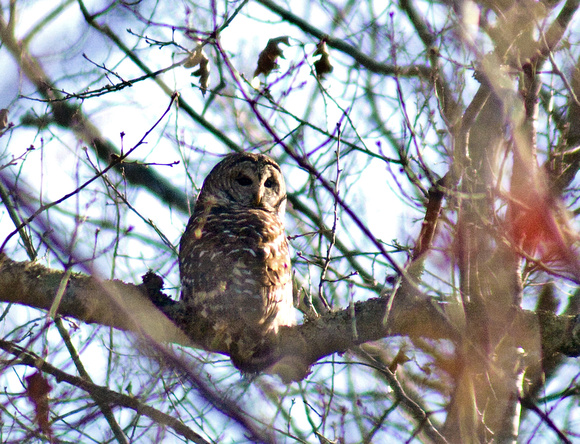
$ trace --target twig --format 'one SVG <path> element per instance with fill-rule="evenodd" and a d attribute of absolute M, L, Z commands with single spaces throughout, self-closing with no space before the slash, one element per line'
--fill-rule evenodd
<path fill-rule="evenodd" d="M 331 253 L 336 241 L 336 233 L 338 218 L 338 203 L 335 198 L 333 208 L 333 225 L 331 231 L 331 238 L 328 246 L 319 284 L 319 297 L 327 310 L 330 310 L 331 308 L 323 293 L 323 284 L 326 280 L 326 276 L 331 259 Z M 337 147 L 335 152 L 336 156 L 336 167 L 335 190 L 336 195 L 339 195 L 339 184 L 341 171 L 340 166 L 340 148 L 341 132 L 340 123 L 337 123 Z"/>
<path fill-rule="evenodd" d="M 558 427 L 552 420 L 549 415 L 540 410 L 536 404 L 525 398 L 519 397 L 519 400 L 522 406 L 532 411 L 538 415 L 546 424 L 551 430 L 553 430 L 561 441 L 562 442 L 567 444 L 571 444 L 572 442 Z"/>
<path fill-rule="evenodd" d="M 22 223 L 12 232 L 8 235 L 0 247 L 0 253 L 3 251 L 8 241 L 23 228 L 36 218 L 39 214 L 77 194 L 97 179 L 106 173 L 127 157 L 145 142 L 145 140 L 152 131 L 164 118 L 170 110 L 173 103 L 178 96 L 178 94 L 174 93 L 171 98 L 169 105 L 158 120 L 153 125 L 133 147 L 125 153 L 118 156 L 116 161 L 112 162 L 99 173 L 94 176 L 78 187 L 73 191 L 54 201 L 43 205 Z"/>
<path fill-rule="evenodd" d="M 371 72 L 386 75 L 395 75 L 411 77 L 417 76 L 429 79 L 432 74 L 432 69 L 423 65 L 412 65 L 405 67 L 398 66 L 382 63 L 373 58 L 366 55 L 353 46 L 347 43 L 342 39 L 333 38 L 329 36 L 304 20 L 285 9 L 271 0 L 258 0 L 258 2 L 273 12 L 280 16 L 283 20 L 295 25 L 305 32 L 314 36 L 319 40 L 325 39 L 327 45 L 344 53 L 352 57 L 358 63 Z"/>
<path fill-rule="evenodd" d="M 62 317 L 58 316 L 54 319 L 54 321 L 58 331 L 78 371 L 81 378 L 93 383 L 80 358 L 62 321 Z M 110 427 L 119 444 L 128 444 L 129 441 L 115 418 L 110 405 L 109 405 L 98 398 L 94 398 Z"/>
<path fill-rule="evenodd" d="M 427 412 L 406 394 L 402 386 L 397 379 L 395 375 L 391 370 L 361 348 L 359 352 L 367 358 L 370 362 L 374 364 L 387 381 L 393 391 L 396 401 L 405 406 L 406 410 L 410 412 L 419 425 L 417 432 L 424 432 L 434 443 L 448 443 L 442 435 L 433 425 L 429 417 L 429 413 Z"/>
<path fill-rule="evenodd" d="M 0 340 L 0 348 L 15 356 L 20 364 L 35 368 L 53 376 L 59 381 L 63 381 L 89 393 L 93 399 L 106 403 L 128 408 L 148 417 L 158 424 L 170 427 L 178 434 L 198 444 L 209 444 L 209 442 L 186 426 L 182 422 L 175 418 L 149 406 L 132 396 L 127 396 L 109 389 L 109 388 L 97 385 L 83 378 L 71 375 L 48 363 L 39 356 L 20 347 L 8 341 Z"/>

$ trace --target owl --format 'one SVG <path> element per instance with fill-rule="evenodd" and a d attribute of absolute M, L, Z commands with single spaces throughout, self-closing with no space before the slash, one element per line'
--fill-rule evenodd
<path fill-rule="evenodd" d="M 277 163 L 267 156 L 259 154 L 235 153 L 227 156 L 213 168 L 205 180 L 180 243 L 179 264 L 182 288 L 181 299 L 207 326 L 204 335 L 210 348 L 226 346 L 235 365 L 242 369 L 251 369 L 254 363 L 267 358 L 268 351 L 264 349 L 265 338 L 277 333 L 280 326 L 290 326 L 296 323 L 293 302 L 290 259 L 283 220 L 286 206 L 286 187 L 280 168 Z"/>

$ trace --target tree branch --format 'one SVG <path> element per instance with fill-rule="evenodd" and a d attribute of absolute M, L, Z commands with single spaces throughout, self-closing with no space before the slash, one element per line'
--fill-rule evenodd
<path fill-rule="evenodd" d="M 423 337 L 433 340 L 459 340 L 458 334 L 429 299 L 416 299 L 412 305 L 394 306 L 387 326 L 383 324 L 387 298 L 375 298 L 356 303 L 353 307 L 329 313 L 319 318 L 295 327 L 284 327 L 272 345 L 274 349 L 272 358 L 254 370 L 278 373 L 285 380 L 303 379 L 307 374 L 309 367 L 320 359 L 337 352 L 344 352 L 363 343 L 393 336 Z M 146 283 L 139 285 L 128 284 L 117 280 L 106 281 L 73 272 L 58 308 L 58 314 L 89 323 L 94 323 L 136 333 L 159 342 L 171 342 L 189 346 L 198 346 L 219 353 L 228 354 L 226 344 L 205 341 L 207 326 L 190 309 L 160 293 L 156 287 Z M 529 356 L 541 357 L 541 353 L 563 353 L 569 356 L 580 356 L 579 318 L 550 313 L 539 316 L 535 312 L 520 310 L 511 331 L 517 344 L 525 349 Z M 47 268 L 37 263 L 13 261 L 4 255 L 0 255 L 0 301 L 21 304 L 40 309 L 49 310 L 64 272 Z"/>
<path fill-rule="evenodd" d="M 384 63 L 380 62 L 358 50 L 357 48 L 347 43 L 342 39 L 338 39 L 327 35 L 311 24 L 270 0 L 258 0 L 259 3 L 274 13 L 280 16 L 281 19 L 298 27 L 304 32 L 313 36 L 318 40 L 324 39 L 327 45 L 344 53 L 350 56 L 362 66 L 371 72 L 378 74 L 389 75 L 395 75 L 403 77 L 411 77 L 416 76 L 426 78 L 430 78 L 432 74 L 432 69 L 424 65 L 412 65 L 404 67 Z"/>
<path fill-rule="evenodd" d="M 72 273 L 57 311 L 59 315 L 74 318 L 87 323 L 94 323 L 122 330 L 137 332 L 158 341 L 188 344 L 188 339 L 168 318 L 161 313 L 146 295 L 145 286 L 137 286 L 116 280 L 108 281 L 102 280 L 77 273 Z M 0 253 L 0 301 L 20 304 L 39 309 L 50 310 L 64 272 L 47 268 L 35 262 L 14 262 L 6 256 Z"/>
<path fill-rule="evenodd" d="M 0 17 L 0 39 L 19 65 L 23 73 L 35 86 L 38 93 L 45 99 L 49 101 L 55 123 L 74 132 L 74 134 L 92 148 L 103 161 L 110 163 L 112 153 L 118 156 L 120 153 L 112 143 L 102 136 L 100 132 L 86 117 L 79 108 L 61 100 L 62 96 L 44 70 L 38 60 L 29 53 L 23 45 L 18 42 L 7 23 Z M 183 211 L 187 211 L 187 200 L 183 192 L 175 188 L 165 179 L 149 167 L 136 163 L 115 164 L 116 170 L 121 170 L 129 182 L 142 186 L 165 202 Z"/>
<path fill-rule="evenodd" d="M 18 363 L 40 370 L 53 376 L 59 381 L 63 381 L 87 392 L 97 403 L 107 405 L 113 405 L 131 409 L 138 413 L 146 416 L 161 425 L 165 425 L 172 428 L 176 433 L 198 444 L 207 444 L 208 442 L 199 435 L 186 426 L 179 420 L 145 404 L 135 397 L 122 394 L 102 386 L 97 385 L 83 378 L 72 375 L 61 370 L 48 363 L 39 356 L 24 349 L 8 341 L 0 340 L 0 348 L 13 355 L 18 359 Z"/>

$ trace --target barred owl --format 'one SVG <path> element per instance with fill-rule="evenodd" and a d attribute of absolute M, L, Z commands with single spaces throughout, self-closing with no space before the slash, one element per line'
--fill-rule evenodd
<path fill-rule="evenodd" d="M 293 303 L 290 259 L 283 220 L 286 206 L 286 187 L 280 168 L 271 158 L 260 154 L 229 154 L 214 167 L 204 182 L 185 232 L 180 242 L 179 263 L 182 287 L 181 299 L 207 323 L 206 341 L 215 346 L 226 344 L 235 365 L 243 369 L 252 368 L 252 362 L 266 353 L 262 346 L 266 336 L 277 333 L 279 326 L 296 324 Z"/>

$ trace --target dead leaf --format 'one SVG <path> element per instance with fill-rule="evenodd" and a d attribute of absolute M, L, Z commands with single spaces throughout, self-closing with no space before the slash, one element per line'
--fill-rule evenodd
<path fill-rule="evenodd" d="M 210 69 L 209 60 L 206 58 L 199 63 L 199 69 L 192 73 L 191 75 L 200 78 L 200 89 L 204 95 L 209 85 Z"/>
<path fill-rule="evenodd" d="M 316 77 L 321 80 L 324 79 L 325 75 L 332 73 L 334 68 L 330 61 L 330 56 L 326 42 L 323 38 L 317 46 L 317 48 L 313 55 L 315 56 L 319 55 L 321 56 L 318 60 L 314 62 L 314 65 L 316 73 Z"/>
<path fill-rule="evenodd" d="M 27 396 L 34 406 L 35 410 L 35 420 L 39 426 L 40 430 L 48 436 L 52 436 L 49 419 L 49 408 L 48 395 L 52 389 L 51 385 L 47 381 L 40 372 L 37 372 L 25 378 L 27 384 L 26 391 Z"/>
<path fill-rule="evenodd" d="M 8 118 L 9 110 L 7 109 L 0 109 L 0 130 L 2 130 L 8 126 Z"/>
<path fill-rule="evenodd" d="M 184 60 L 183 65 L 186 68 L 192 68 L 198 65 L 205 58 L 207 59 L 203 50 L 203 45 L 199 44 L 194 51 L 190 52 L 187 58 Z"/>
<path fill-rule="evenodd" d="M 257 67 L 254 73 L 254 77 L 256 77 L 260 74 L 264 74 L 266 77 L 272 71 L 278 68 L 277 59 L 279 57 L 284 58 L 282 50 L 277 46 L 282 43 L 289 46 L 289 36 L 282 36 L 280 37 L 269 40 L 264 50 L 260 54 L 258 60 Z"/>
<path fill-rule="evenodd" d="M 410 359 L 406 354 L 404 349 L 402 348 L 401 348 L 389 366 L 389 370 L 394 373 L 397 371 L 398 366 L 403 364 L 409 361 Z"/>
<path fill-rule="evenodd" d="M 209 60 L 204 51 L 203 50 L 203 45 L 199 44 L 194 51 L 190 53 L 187 59 L 183 63 L 184 68 L 192 68 L 199 65 L 199 68 L 194 72 L 190 75 L 200 78 L 200 89 L 204 95 L 209 85 L 210 69 Z"/>

